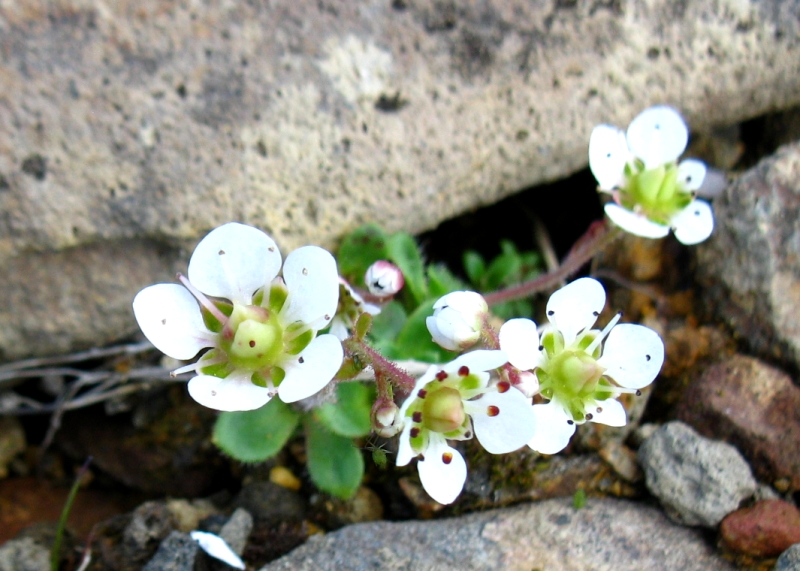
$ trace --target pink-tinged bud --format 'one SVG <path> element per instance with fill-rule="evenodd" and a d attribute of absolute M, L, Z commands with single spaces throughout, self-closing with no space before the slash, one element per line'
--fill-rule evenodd
<path fill-rule="evenodd" d="M 446 295 L 439 299 L 433 306 L 434 314 L 426 319 L 426 325 L 435 342 L 444 348 L 453 351 L 465 350 L 475 344 L 480 338 L 482 326 L 488 311 L 488 306 L 482 296 L 476 292 L 466 291 L 458 291 Z"/>
<path fill-rule="evenodd" d="M 398 417 L 399 408 L 392 402 L 385 402 L 377 407 L 374 411 L 374 429 L 377 434 L 385 438 L 390 438 L 397 434 L 402 428 L 402 423 Z"/>
<path fill-rule="evenodd" d="M 392 296 L 399 292 L 404 285 L 404 277 L 402 272 L 396 265 L 384 260 L 379 260 L 372 264 L 368 269 L 364 278 L 367 286 L 371 294 L 380 297 L 387 297 Z"/>
<path fill-rule="evenodd" d="M 540 388 L 538 379 L 534 373 L 529 371 L 520 371 L 519 376 L 520 382 L 513 386 L 522 392 L 527 398 L 531 398 L 539 393 Z"/>

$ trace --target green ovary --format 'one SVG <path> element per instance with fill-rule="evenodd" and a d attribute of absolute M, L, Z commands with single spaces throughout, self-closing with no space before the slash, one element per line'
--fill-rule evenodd
<path fill-rule="evenodd" d="M 557 399 L 567 407 L 576 421 L 582 421 L 584 417 L 584 404 L 588 401 L 594 400 L 603 373 L 605 369 L 598 364 L 594 358 L 581 350 L 575 351 L 567 350 L 557 354 L 545 365 L 536 370 L 542 393 L 546 398 Z"/>
<path fill-rule="evenodd" d="M 627 177 L 627 184 L 620 192 L 620 203 L 627 209 L 644 213 L 648 219 L 659 224 L 668 225 L 672 217 L 686 207 L 692 201 L 692 194 L 684 189 L 678 178 L 678 170 L 675 162 L 652 169 L 630 172 Z"/>
<path fill-rule="evenodd" d="M 448 433 L 456 430 L 462 426 L 466 418 L 466 414 L 460 392 L 454 388 L 444 387 L 430 393 L 425 399 L 422 408 L 422 423 L 425 428 L 440 433 Z"/>
<path fill-rule="evenodd" d="M 256 371 L 268 368 L 275 364 L 279 357 L 283 352 L 283 328 L 279 322 L 276 313 L 258 306 L 243 306 L 235 305 L 232 314 L 221 335 L 221 347 L 227 354 L 231 364 L 237 368 Z"/>

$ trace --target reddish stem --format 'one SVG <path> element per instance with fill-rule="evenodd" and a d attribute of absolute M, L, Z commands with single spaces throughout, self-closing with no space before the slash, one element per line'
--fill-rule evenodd
<path fill-rule="evenodd" d="M 376 380 L 380 376 L 386 379 L 402 391 L 407 394 L 411 392 L 416 384 L 416 379 L 361 340 L 354 337 L 350 337 L 342 342 L 346 350 L 353 354 L 357 355 L 362 362 L 371 366 L 375 372 Z"/>

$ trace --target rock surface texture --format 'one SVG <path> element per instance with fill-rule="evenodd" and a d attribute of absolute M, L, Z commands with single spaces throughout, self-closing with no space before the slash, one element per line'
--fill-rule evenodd
<path fill-rule="evenodd" d="M 750 507 L 739 510 L 727 516 L 720 525 L 720 534 L 726 546 L 735 551 L 758 557 L 775 557 L 793 545 L 800 542 L 800 512 L 794 505 L 782 500 L 774 499 L 759 501 Z"/>
<path fill-rule="evenodd" d="M 696 531 L 672 524 L 656 509 L 618 500 L 590 499 L 584 508 L 575 511 L 569 498 L 545 501 L 518 508 L 490 511 L 452 519 L 395 523 L 381 522 L 354 525 L 324 536 L 318 536 L 286 556 L 263 567 L 260 571 L 365 571 L 373 569 L 392 571 L 529 571 L 534 568 L 552 571 L 602 571 L 733 570 L 731 565 L 717 556 Z"/>
<path fill-rule="evenodd" d="M 741 337 L 755 353 L 785 362 L 796 368 L 800 367 L 800 322 L 797 318 L 797 309 L 800 305 L 800 218 L 796 215 L 800 208 L 800 142 L 784 147 L 741 176 L 713 202 L 717 226 L 711 239 L 697 248 L 698 268 L 702 281 L 706 282 L 706 301 Z"/>
<path fill-rule="evenodd" d="M 626 0 L 621 2 L 489 0 L 370 0 L 362 2 L 302 0 L 290 3 L 176 3 L 159 0 L 66 0 L 58 3 L 11 0 L 0 6 L 0 294 L 10 302 L 0 307 L 0 360 L 111 342 L 135 329 L 128 303 L 138 289 L 186 268 L 176 249 L 194 243 L 211 228 L 233 219 L 265 228 L 285 249 L 309 242 L 330 246 L 343 232 L 366 220 L 412 231 L 429 228 L 448 217 L 536 183 L 561 177 L 586 165 L 589 132 L 599 121 L 624 125 L 648 104 L 666 102 L 679 107 L 696 130 L 800 103 L 800 10 L 795 0 L 722 1 L 717 3 Z"/>

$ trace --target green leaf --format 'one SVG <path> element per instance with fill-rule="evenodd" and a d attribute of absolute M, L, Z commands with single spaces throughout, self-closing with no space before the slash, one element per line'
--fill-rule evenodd
<path fill-rule="evenodd" d="M 455 291 L 468 290 L 469 286 L 457 277 L 444 265 L 437 264 L 428 266 L 428 273 L 430 296 L 438 298 L 451 292 Z"/>
<path fill-rule="evenodd" d="M 338 267 L 340 274 L 353 284 L 364 287 L 363 279 L 367 269 L 377 260 L 388 259 L 386 244 L 388 237 L 384 231 L 376 224 L 366 224 L 358 228 L 344 238 L 339 248 L 337 256 Z"/>
<path fill-rule="evenodd" d="M 353 495 L 360 485 L 364 471 L 364 461 L 359 449 L 355 447 L 352 440 L 329 431 L 322 425 L 307 417 L 305 424 L 306 432 L 306 447 L 309 473 L 316 486 L 326 492 L 346 500 Z"/>
<path fill-rule="evenodd" d="M 393 300 L 383 307 L 380 314 L 374 317 L 372 327 L 368 336 L 374 349 L 378 350 L 388 358 L 395 358 L 394 344 L 396 339 L 406 322 L 407 318 L 407 313 L 400 302 Z"/>
<path fill-rule="evenodd" d="M 331 431 L 341 436 L 353 438 L 367 435 L 371 430 L 371 423 L 370 416 L 372 404 L 375 398 L 374 386 L 367 386 L 358 382 L 342 382 L 337 385 L 337 403 L 327 403 L 318 408 L 314 413 L 315 419 Z"/>
<path fill-rule="evenodd" d="M 428 297 L 428 292 L 423 263 L 417 244 L 412 236 L 404 232 L 399 232 L 390 236 L 387 242 L 388 259 L 398 266 L 404 274 L 405 284 L 405 290 L 412 298 L 413 306 L 417 306 Z"/>
<path fill-rule="evenodd" d="M 501 286 L 514 282 L 519 273 L 522 266 L 522 260 L 511 242 L 504 241 L 500 243 L 503 252 L 493 260 L 489 266 L 485 275 L 485 285 L 490 289 L 495 289 Z"/>
<path fill-rule="evenodd" d="M 432 307 L 436 300 L 432 298 L 422 303 L 409 317 L 404 327 L 400 332 L 394 345 L 395 353 L 391 358 L 400 359 L 414 359 L 431 363 L 440 363 L 452 360 L 454 354 L 442 348 L 433 341 L 426 324 L 426 318 L 434 313 Z"/>
<path fill-rule="evenodd" d="M 463 266 L 466 274 L 471 283 L 476 287 L 480 288 L 482 284 L 484 274 L 486 270 L 486 264 L 482 256 L 477 252 L 473 250 L 466 250 L 463 255 Z"/>
<path fill-rule="evenodd" d="M 277 454 L 292 435 L 300 419 L 300 414 L 276 397 L 257 410 L 240 412 L 222 412 L 216 422 L 213 433 L 213 442 L 224 452 L 235 459 L 244 462 L 260 462 Z"/>
<path fill-rule="evenodd" d="M 573 505 L 574 509 L 578 510 L 582 508 L 586 505 L 587 499 L 586 492 L 582 489 L 578 489 L 573 496 Z"/>

